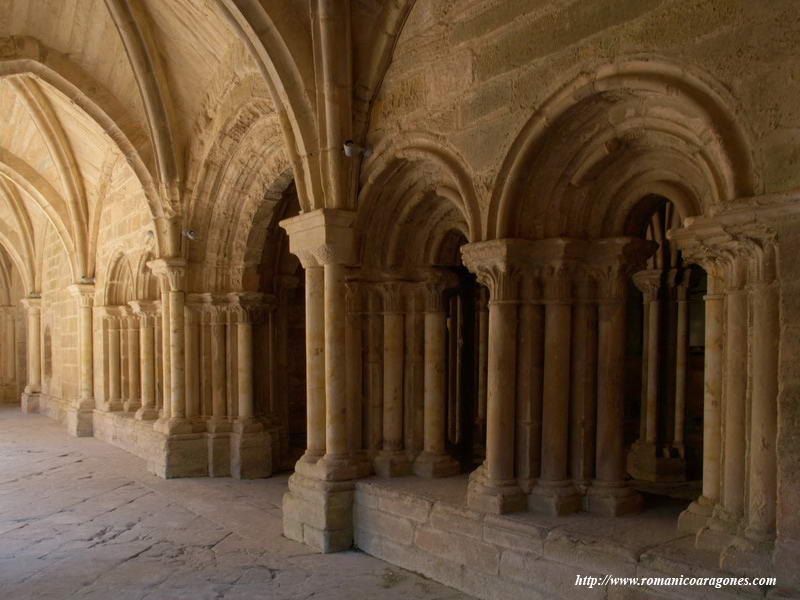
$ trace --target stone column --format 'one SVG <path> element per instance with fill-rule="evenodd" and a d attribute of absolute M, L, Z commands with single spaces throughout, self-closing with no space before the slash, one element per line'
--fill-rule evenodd
<path fill-rule="evenodd" d="M 571 353 L 570 349 L 572 334 L 572 266 L 558 259 L 542 270 L 545 300 L 545 350 L 542 425 L 542 456 L 541 475 L 529 498 L 529 505 L 533 510 L 555 515 L 569 514 L 578 510 L 581 502 L 573 483 L 568 479 L 568 455 Z"/>
<path fill-rule="evenodd" d="M 309 444 L 304 460 L 299 461 L 289 482 L 289 490 L 283 499 L 283 517 L 284 533 L 288 538 L 303 542 L 323 552 L 338 551 L 352 546 L 353 516 L 352 504 L 355 479 L 367 474 L 367 465 L 350 451 L 352 445 L 349 439 L 346 356 L 345 267 L 355 262 L 355 232 L 353 228 L 355 213 L 336 209 L 320 209 L 280 222 L 289 235 L 290 251 L 297 256 L 306 271 L 307 353 Z M 319 459 L 320 450 L 326 453 Z"/>
<path fill-rule="evenodd" d="M 732 541 L 743 515 L 745 496 L 746 435 L 745 426 L 748 371 L 747 358 L 748 336 L 748 300 L 746 288 L 746 257 L 736 256 L 730 259 L 725 274 L 725 336 L 723 393 L 724 397 L 722 419 L 724 433 L 720 493 L 720 502 L 714 507 L 712 516 L 698 534 L 696 540 L 697 547 L 720 550 Z"/>
<path fill-rule="evenodd" d="M 471 474 L 467 497 L 468 506 L 478 510 L 497 514 L 522 510 L 525 506 L 525 496 L 518 484 L 514 468 L 517 340 L 517 313 L 520 255 L 524 254 L 527 244 L 519 240 L 495 240 L 469 244 L 461 247 L 463 263 L 489 290 L 487 413 L 486 459 L 481 467 Z"/>
<path fill-rule="evenodd" d="M 266 477 L 272 472 L 272 460 L 268 437 L 261 422 L 256 420 L 254 412 L 253 334 L 253 324 L 263 299 L 261 294 L 251 293 L 239 293 L 230 295 L 230 301 L 233 308 L 232 315 L 236 322 L 238 398 L 238 415 L 235 421 L 231 438 L 231 476 L 240 479 L 249 479 Z"/>
<path fill-rule="evenodd" d="M 575 486 L 581 495 L 586 492 L 595 474 L 596 402 L 599 390 L 597 381 L 598 373 L 597 364 L 598 344 L 597 335 L 598 331 L 595 283 L 587 274 L 582 274 L 574 281 L 575 299 L 573 306 L 571 391 L 570 418 L 569 471 Z"/>
<path fill-rule="evenodd" d="M 171 377 L 170 354 L 170 318 L 169 295 L 169 286 L 167 280 L 163 277 L 159 277 L 159 283 L 161 300 L 160 329 L 160 338 L 159 343 L 161 359 L 161 364 L 162 402 L 159 420 L 169 420 L 171 412 Z"/>
<path fill-rule="evenodd" d="M 598 303 L 597 434 L 595 479 L 588 494 L 588 511 L 603 516 L 617 516 L 641 511 L 642 497 L 627 485 L 626 478 L 624 440 L 624 399 L 626 330 L 626 290 L 629 276 L 656 248 L 654 243 L 628 238 L 617 238 L 597 241 L 589 252 L 595 260 L 600 259 L 597 270 L 599 299 Z"/>
<path fill-rule="evenodd" d="M 307 433 L 307 448 L 302 460 L 311 464 L 315 463 L 325 454 L 325 342 L 324 319 L 324 271 L 322 266 L 309 264 L 305 268 L 306 357 Z"/>
<path fill-rule="evenodd" d="M 93 432 L 93 420 L 92 413 L 95 405 L 94 398 L 93 363 L 94 359 L 93 350 L 93 315 L 92 310 L 95 289 L 93 284 L 75 284 L 69 287 L 70 292 L 78 301 L 78 336 L 79 382 L 78 397 L 73 405 L 67 409 L 67 429 L 69 433 L 78 437 L 91 436 Z"/>
<path fill-rule="evenodd" d="M 115 314 L 111 314 L 106 317 L 108 340 L 109 396 L 105 409 L 110 412 L 122 410 L 121 367 L 122 369 L 120 332 L 121 322 L 121 318 Z"/>
<path fill-rule="evenodd" d="M 753 282 L 750 287 L 750 305 L 752 313 L 752 394 L 749 439 L 749 476 L 746 513 L 739 535 L 724 552 L 721 561 L 723 567 L 752 576 L 773 572 L 773 554 L 776 531 L 776 521 L 778 482 L 776 444 L 778 433 L 778 397 L 779 375 L 778 367 L 780 331 L 779 289 L 775 274 L 775 259 L 772 244 L 769 240 L 760 244 L 753 267 Z"/>
<path fill-rule="evenodd" d="M 21 400 L 22 411 L 28 413 L 39 412 L 39 399 L 41 391 L 41 298 L 37 295 L 25 298 L 21 301 L 26 310 L 27 320 L 27 381 Z"/>
<path fill-rule="evenodd" d="M 348 411 L 350 451 L 354 453 L 363 453 L 362 415 L 363 393 L 362 337 L 363 321 L 363 295 L 360 282 L 347 282 L 346 291 L 346 320 L 345 345 L 347 353 L 346 365 L 347 369 L 346 381 L 347 385 Z"/>
<path fill-rule="evenodd" d="M 127 329 L 128 383 L 128 395 L 124 407 L 124 411 L 136 413 L 141 406 L 140 369 L 140 354 L 139 343 L 138 318 L 132 311 L 128 311 L 124 319 L 124 322 Z"/>
<path fill-rule="evenodd" d="M 446 322 L 443 299 L 444 285 L 440 282 L 433 281 L 425 284 L 425 304 L 424 375 L 424 450 L 417 457 L 413 466 L 414 473 L 420 476 L 429 478 L 450 476 L 459 473 L 459 463 L 448 455 L 445 448 L 446 361 Z"/>
<path fill-rule="evenodd" d="M 516 453 L 515 457 L 518 482 L 525 494 L 530 492 L 539 476 L 541 467 L 541 427 L 543 371 L 544 317 L 540 283 L 533 273 L 527 273 L 521 279 L 518 335 L 516 427 Z"/>
<path fill-rule="evenodd" d="M 481 287 L 477 298 L 478 310 L 478 376 L 477 405 L 474 441 L 485 449 L 485 433 L 487 398 L 488 364 L 488 289 Z M 538 311 L 541 312 L 541 306 Z"/>
<path fill-rule="evenodd" d="M 366 362 L 367 366 L 367 433 L 366 446 L 368 455 L 374 457 L 380 450 L 382 439 L 382 427 L 383 368 L 382 364 L 383 348 L 383 320 L 381 310 L 381 293 L 375 286 L 369 286 L 366 291 L 367 299 L 367 314 L 366 318 L 367 336 Z"/>
<path fill-rule="evenodd" d="M 185 345 L 185 296 L 184 283 L 186 264 L 184 259 L 172 257 L 151 261 L 148 265 L 154 273 L 164 282 L 165 286 L 162 290 L 162 299 L 165 291 L 167 300 L 163 313 L 167 318 L 164 338 L 168 341 L 169 355 L 169 398 L 165 400 L 165 414 L 156 426 L 165 434 L 176 434 L 191 433 L 192 425 L 186 418 Z M 167 406 L 169 406 L 169 414 L 167 415 Z"/>
<path fill-rule="evenodd" d="M 685 280 L 676 288 L 677 298 L 677 324 L 676 347 L 675 402 L 675 414 L 674 433 L 672 445 L 681 459 L 685 459 L 685 447 L 684 442 L 685 430 L 686 394 L 687 380 L 689 323 L 688 314 L 688 301 L 687 296 L 689 283 L 688 279 L 689 275 L 688 271 L 684 271 Z"/>
<path fill-rule="evenodd" d="M 203 431 L 204 424 L 201 418 L 201 408 L 200 369 L 202 364 L 201 359 L 201 326 L 202 298 L 192 294 L 187 299 L 184 314 L 185 344 L 185 363 L 186 417 L 193 425 L 193 430 Z"/>
<path fill-rule="evenodd" d="M 227 413 L 227 372 L 226 345 L 228 314 L 227 300 L 213 295 L 205 297 L 206 309 L 210 314 L 211 384 L 211 415 L 207 423 L 208 459 L 208 471 L 210 477 L 230 477 L 230 438 L 232 426 Z"/>
<path fill-rule="evenodd" d="M 154 302 L 142 301 L 133 301 L 131 306 L 139 321 L 139 353 L 140 375 L 141 405 L 135 415 L 135 419 L 149 421 L 157 419 L 158 415 L 156 404 L 155 353 L 155 331 L 156 307 Z"/>
<path fill-rule="evenodd" d="M 385 477 L 401 476 L 409 474 L 411 465 L 404 450 L 403 435 L 404 400 L 403 388 L 404 380 L 404 313 L 402 284 L 398 282 L 389 282 L 381 284 L 383 300 L 383 438 L 382 450 L 374 460 L 376 474 Z"/>
<path fill-rule="evenodd" d="M 705 524 L 720 497 L 721 412 L 722 380 L 724 352 L 723 346 L 724 296 L 721 276 L 709 266 L 708 272 L 708 292 L 705 298 L 705 353 L 703 431 L 703 478 L 702 495 L 687 508 L 679 517 L 679 530 L 687 532 L 695 533 Z"/>

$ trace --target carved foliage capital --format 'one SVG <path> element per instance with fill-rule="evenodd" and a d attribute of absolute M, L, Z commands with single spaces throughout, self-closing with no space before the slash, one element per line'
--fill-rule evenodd
<path fill-rule="evenodd" d="M 70 294 L 78 299 L 79 307 L 84 308 L 91 308 L 94 302 L 95 288 L 94 284 L 73 284 L 68 287 Z"/>
<path fill-rule="evenodd" d="M 186 271 L 186 261 L 181 258 L 163 258 L 151 261 L 147 263 L 153 274 L 166 284 L 168 291 L 184 291 Z"/>

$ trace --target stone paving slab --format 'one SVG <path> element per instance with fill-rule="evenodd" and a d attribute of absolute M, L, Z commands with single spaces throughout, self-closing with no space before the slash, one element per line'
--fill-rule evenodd
<path fill-rule="evenodd" d="M 147 472 L 142 460 L 93 438 L 70 438 L 59 424 L 41 415 L 23 415 L 14 407 L 0 407 L 0 599 L 5 600 L 63 600 L 72 598 L 106 600 L 190 600 L 301 599 L 386 599 L 457 600 L 469 596 L 356 551 L 322 556 L 282 536 L 280 504 L 287 477 L 279 476 L 264 480 L 200 479 L 162 480 Z"/>

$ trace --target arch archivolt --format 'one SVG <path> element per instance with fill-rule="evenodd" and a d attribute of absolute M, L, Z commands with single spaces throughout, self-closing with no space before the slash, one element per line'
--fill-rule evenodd
<path fill-rule="evenodd" d="M 604 233 L 604 228 L 625 220 L 618 211 L 618 188 L 637 187 L 649 176 L 653 184 L 668 182 L 691 192 L 692 213 L 758 192 L 758 169 L 745 126 L 736 111 L 736 104 L 724 88 L 702 73 L 652 57 L 635 57 L 598 68 L 592 75 L 581 75 L 556 90 L 522 129 L 498 173 L 488 216 L 489 237 L 595 237 Z M 653 178 L 653 168 L 661 171 L 659 178 Z"/>

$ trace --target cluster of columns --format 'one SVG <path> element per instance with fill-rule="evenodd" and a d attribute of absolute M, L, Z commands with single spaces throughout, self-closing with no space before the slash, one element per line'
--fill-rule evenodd
<path fill-rule="evenodd" d="M 639 439 L 634 443 L 628 456 L 627 470 L 634 478 L 649 481 L 684 481 L 686 476 L 685 449 L 684 445 L 687 375 L 688 331 L 688 294 L 689 274 L 687 269 L 674 268 L 667 271 L 656 268 L 639 271 L 633 275 L 633 281 L 643 295 L 643 323 L 642 388 Z M 677 318 L 675 323 L 674 348 L 670 345 L 669 340 L 663 340 L 664 324 L 671 321 L 663 318 L 663 313 L 673 309 L 673 302 Z M 666 434 L 660 433 L 659 416 L 663 403 L 673 416 L 673 430 Z M 674 372 L 670 372 L 674 379 L 674 395 L 668 396 L 663 388 L 664 372 L 672 362 L 673 356 L 666 355 L 674 352 Z"/>
<path fill-rule="evenodd" d="M 672 234 L 685 256 L 704 267 L 710 276 L 706 302 L 703 471 L 702 496 L 680 515 L 679 527 L 685 531 L 696 532 L 698 546 L 722 551 L 722 564 L 737 570 L 766 572 L 775 535 L 777 495 L 777 458 L 776 454 L 778 381 L 779 301 L 773 234 L 766 227 L 704 220 Z"/>
<path fill-rule="evenodd" d="M 653 249 L 651 243 L 624 237 L 590 242 L 554 238 L 535 242 L 524 240 L 496 240 L 462 246 L 464 263 L 489 290 L 486 461 L 470 478 L 467 503 L 482 511 L 500 513 L 525 509 L 561 515 L 585 508 L 597 514 L 616 515 L 639 510 L 641 498 L 626 485 L 623 434 L 625 327 L 625 285 L 630 276 Z"/>
<path fill-rule="evenodd" d="M 0 359 L 0 402 L 10 403 L 17 402 L 21 391 L 18 384 L 17 361 L 17 308 L 9 305 L 0 307 L 0 347 L 7 349 Z"/>

